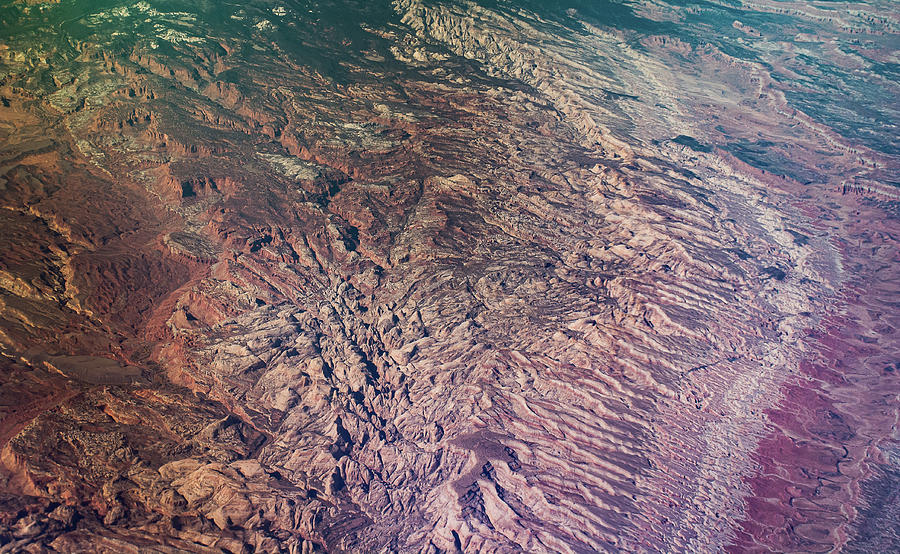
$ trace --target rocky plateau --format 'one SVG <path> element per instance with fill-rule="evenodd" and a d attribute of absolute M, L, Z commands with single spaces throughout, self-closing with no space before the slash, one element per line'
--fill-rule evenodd
<path fill-rule="evenodd" d="M 440 0 L 355 1 L 13 0 L 0 4 L 0 552 L 484 552 L 889 552 L 900 543 L 900 147 L 898 143 L 900 10 L 892 0 L 857 3 L 785 0 L 622 1 Z"/>

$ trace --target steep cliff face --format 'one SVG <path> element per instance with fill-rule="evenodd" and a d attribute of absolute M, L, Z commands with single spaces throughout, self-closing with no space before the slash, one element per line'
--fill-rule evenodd
<path fill-rule="evenodd" d="M 713 42 L 701 44 L 664 23 L 674 13 L 661 3 L 607 25 L 577 2 L 566 12 L 522 4 L 395 1 L 392 6 L 260 4 L 10 6 L 0 16 L 13 32 L 2 35 L 0 304 L 3 400 L 0 538 L 9 550 L 316 551 L 588 551 L 865 548 L 890 538 L 870 529 L 886 512 L 866 507 L 897 475 L 890 434 L 897 417 L 896 344 L 896 193 L 887 177 L 898 167 L 895 153 L 796 109 L 773 62 Z M 847 11 L 827 31 L 893 34 L 895 21 Z M 792 31 L 816 21 L 818 11 L 781 16 Z M 740 22 L 729 29 L 784 40 L 783 28 L 757 30 Z M 746 17 L 762 18 L 769 6 L 746 8 Z"/>

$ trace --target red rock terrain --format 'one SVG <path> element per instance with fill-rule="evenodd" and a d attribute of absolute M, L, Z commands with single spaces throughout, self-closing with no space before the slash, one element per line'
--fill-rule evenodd
<path fill-rule="evenodd" d="M 817 83 L 782 78 L 813 58 L 803 40 L 780 39 L 777 60 L 750 57 L 734 44 L 696 43 L 665 26 L 682 12 L 651 3 L 603 26 L 580 4 L 558 16 L 532 5 L 399 1 L 390 6 L 277 5 L 15 4 L 0 11 L 0 398 L 0 551 L 322 552 L 887 551 L 896 540 L 898 465 L 897 219 L 896 154 L 804 107 L 802 93 Z M 892 59 L 881 45 L 896 33 L 896 14 L 841 7 L 835 14 L 762 2 L 728 28 L 735 34 L 776 39 L 760 13 L 785 17 L 792 37 L 814 24 L 841 39 L 860 33 L 859 59 Z"/>

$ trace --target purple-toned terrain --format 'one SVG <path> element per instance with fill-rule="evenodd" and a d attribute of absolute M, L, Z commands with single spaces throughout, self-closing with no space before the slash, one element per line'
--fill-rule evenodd
<path fill-rule="evenodd" d="M 233 1 L 11 0 L 0 6 L 0 553 L 25 552 L 478 552 L 892 552 L 900 542 L 900 433 L 900 10 L 893 0 L 858 2 L 767 0 L 556 0 Z"/>

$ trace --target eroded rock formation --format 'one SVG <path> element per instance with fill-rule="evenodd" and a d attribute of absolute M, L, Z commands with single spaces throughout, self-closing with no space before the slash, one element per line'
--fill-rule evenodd
<path fill-rule="evenodd" d="M 589 5 L 558 12 L 529 4 L 397 1 L 392 6 L 363 3 L 150 5 L 16 4 L 1 10 L 0 151 L 0 340 L 2 389 L 0 539 L 5 551 L 501 552 L 875 550 L 890 542 L 897 481 L 897 256 L 896 149 L 882 131 L 855 131 L 827 111 L 810 114 L 783 75 L 798 75 L 800 59 L 762 47 L 751 56 L 734 36 L 704 43 L 668 24 L 678 13 L 663 3 L 616 8 L 606 22 Z M 841 7 L 835 12 L 763 2 L 745 6 L 729 33 L 760 37 L 788 52 L 785 34 L 816 26 L 858 50 L 846 55 L 886 92 L 898 84 L 876 72 L 897 27 L 896 12 Z M 695 11 L 699 19 L 732 8 L 714 5 Z"/>

